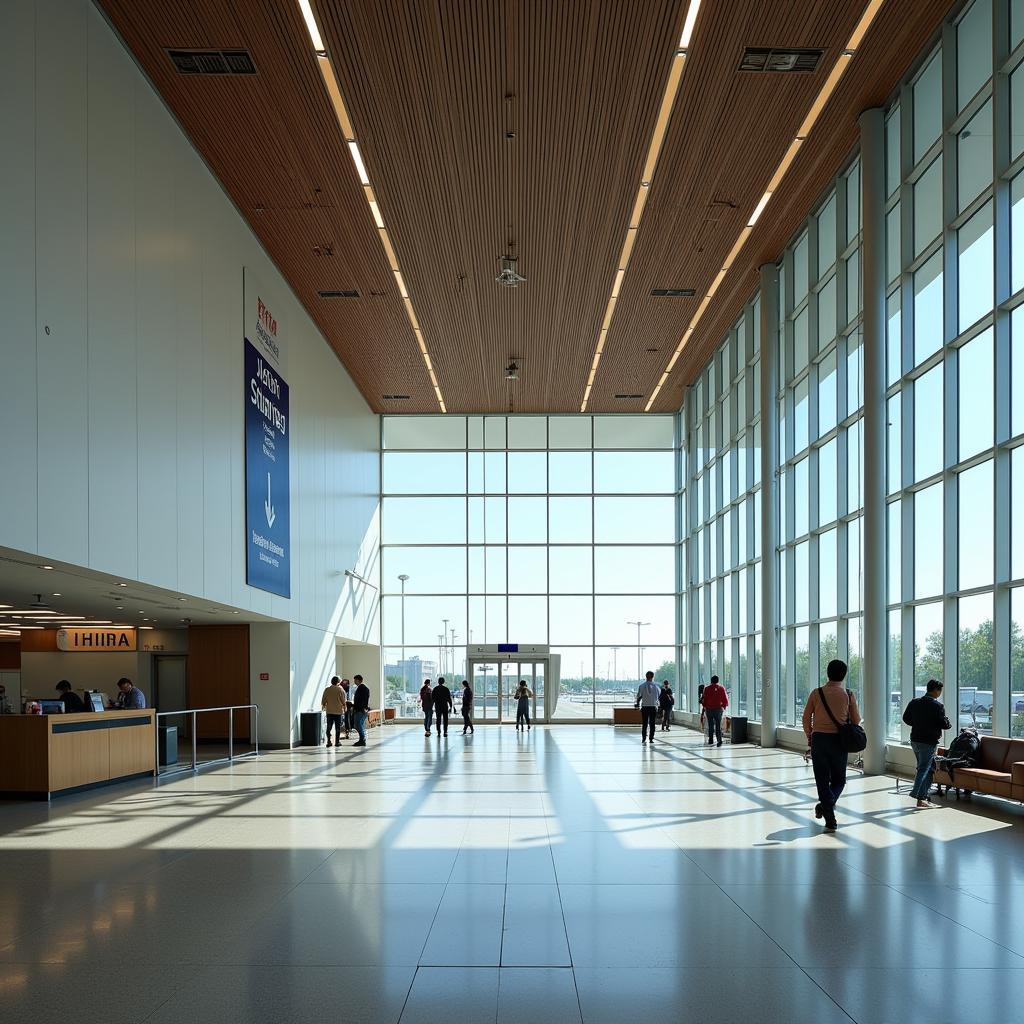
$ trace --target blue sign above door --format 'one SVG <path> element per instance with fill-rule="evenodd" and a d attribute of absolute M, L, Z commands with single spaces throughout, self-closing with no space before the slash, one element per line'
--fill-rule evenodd
<path fill-rule="evenodd" d="M 244 282 L 245 320 L 244 357 L 245 391 L 246 581 L 251 586 L 288 598 L 290 593 L 289 389 L 282 372 L 281 329 L 265 295 L 250 272 L 246 269 Z"/>

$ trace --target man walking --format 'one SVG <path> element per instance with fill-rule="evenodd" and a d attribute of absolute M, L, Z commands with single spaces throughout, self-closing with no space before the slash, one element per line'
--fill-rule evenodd
<path fill-rule="evenodd" d="M 453 698 L 451 692 L 446 685 L 444 677 L 439 677 L 437 683 L 432 692 L 434 718 L 438 738 L 442 735 L 447 736 L 448 718 L 453 706 Z"/>
<path fill-rule="evenodd" d="M 424 683 L 419 692 L 419 698 L 424 716 L 424 722 L 425 734 L 429 737 L 433 716 L 433 701 L 431 683 L 430 679 L 425 679 Z"/>
<path fill-rule="evenodd" d="M 341 687 L 339 677 L 333 675 L 328 686 L 323 693 L 321 705 L 326 714 L 327 730 L 327 736 L 326 747 L 332 747 L 332 727 L 334 731 L 334 746 L 340 746 L 341 734 L 345 718 L 346 696 Z"/>
<path fill-rule="evenodd" d="M 918 808 L 927 808 L 935 806 L 928 799 L 932 782 L 934 759 L 942 732 L 952 727 L 940 700 L 943 690 L 943 682 L 931 678 L 927 683 L 925 695 L 909 702 L 903 716 L 904 723 L 911 727 L 910 744 L 917 760 L 916 778 L 910 796 L 916 799 Z"/>
<path fill-rule="evenodd" d="M 660 704 L 660 691 L 658 686 L 654 681 L 654 672 L 647 671 L 644 682 L 640 684 L 637 693 L 635 707 L 641 710 L 642 738 L 642 744 L 647 744 L 649 734 L 650 743 L 653 745 L 656 720 Z"/>
<path fill-rule="evenodd" d="M 461 711 L 464 722 L 463 736 L 468 730 L 471 734 L 475 731 L 472 721 L 472 716 L 474 695 L 472 689 L 470 688 L 468 680 L 463 680 L 462 699 Z"/>
<path fill-rule="evenodd" d="M 370 692 L 368 687 L 364 684 L 362 676 L 357 674 L 353 678 L 356 685 L 353 701 L 353 714 L 355 727 L 359 735 L 359 739 L 352 746 L 366 746 L 366 723 L 368 718 L 370 701 Z"/>
<path fill-rule="evenodd" d="M 709 685 L 705 687 L 700 699 L 706 717 L 708 732 L 707 745 L 712 745 L 717 737 L 717 746 L 722 747 L 722 721 L 725 709 L 729 703 L 728 697 L 725 688 L 721 686 L 717 675 L 712 675 Z"/>

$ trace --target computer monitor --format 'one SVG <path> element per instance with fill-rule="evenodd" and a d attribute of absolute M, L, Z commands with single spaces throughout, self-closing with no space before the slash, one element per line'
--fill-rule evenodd
<path fill-rule="evenodd" d="M 40 706 L 42 715 L 64 713 L 64 705 L 62 701 L 58 700 L 43 699 L 38 702 Z"/>
<path fill-rule="evenodd" d="M 89 710 L 96 712 L 103 712 L 105 708 L 104 698 L 102 694 L 98 692 L 90 692 L 88 695 Z"/>

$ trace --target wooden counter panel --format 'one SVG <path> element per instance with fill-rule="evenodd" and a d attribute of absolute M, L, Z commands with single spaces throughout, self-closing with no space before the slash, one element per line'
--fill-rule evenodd
<path fill-rule="evenodd" d="M 110 732 L 109 761 L 109 777 L 114 778 L 146 772 L 152 772 L 155 767 L 155 750 L 154 727 L 127 727 Z"/>
<path fill-rule="evenodd" d="M 41 716 L 3 715 L 0 719 L 0 789 L 21 792 L 45 792 L 49 789 L 48 760 L 45 754 L 49 729 L 46 719 Z"/>
<path fill-rule="evenodd" d="M 49 742 L 50 784 L 49 788 L 51 792 L 102 782 L 110 779 L 110 730 L 51 733 Z"/>
<path fill-rule="evenodd" d="M 0 791 L 43 795 L 102 783 L 155 770 L 155 711 L 143 710 L 32 716 L 18 715 L 0 716 Z"/>

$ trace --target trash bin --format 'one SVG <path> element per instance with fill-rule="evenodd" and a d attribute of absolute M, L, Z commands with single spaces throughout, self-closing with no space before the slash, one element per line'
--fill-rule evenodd
<path fill-rule="evenodd" d="M 320 746 L 323 742 L 323 712 L 303 712 L 300 716 L 300 742 L 302 746 Z"/>
<path fill-rule="evenodd" d="M 174 726 L 158 727 L 158 760 L 160 765 L 172 765 L 178 763 L 178 727 Z"/>
<path fill-rule="evenodd" d="M 733 716 L 731 719 L 731 744 L 743 744 L 748 742 L 748 718 Z"/>

